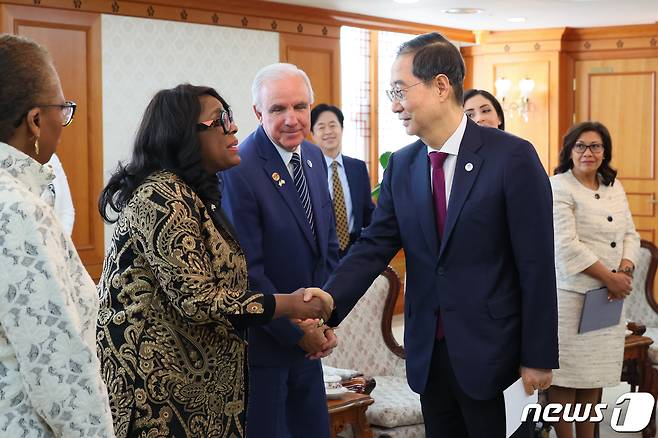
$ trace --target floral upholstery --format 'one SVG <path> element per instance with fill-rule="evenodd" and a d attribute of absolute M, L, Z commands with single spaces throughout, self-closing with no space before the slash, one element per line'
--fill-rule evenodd
<path fill-rule="evenodd" d="M 392 428 L 381 428 L 375 426 L 371 427 L 373 434 L 375 438 L 424 438 L 425 436 L 424 424 L 420 423 L 415 425 L 409 426 L 404 426 Z"/>
<path fill-rule="evenodd" d="M 423 420 L 420 404 L 419 395 L 411 390 L 406 381 L 406 377 L 392 376 L 375 376 L 376 386 L 370 395 L 376 401 L 366 412 L 369 422 L 374 425 L 390 428 L 409 425 L 422 424 Z"/>
<path fill-rule="evenodd" d="M 658 328 L 658 315 L 647 302 L 645 293 L 647 276 L 650 265 L 652 255 L 649 248 L 644 246 L 640 248 L 639 258 L 635 270 L 633 281 L 633 290 L 629 297 L 625 301 L 624 307 L 627 320 L 645 325 L 647 328 L 654 327 Z"/>
<path fill-rule="evenodd" d="M 398 292 L 390 290 L 393 285 L 386 276 L 380 275 L 373 283 L 351 312 L 340 325 L 337 331 L 339 343 L 330 356 L 323 359 L 323 364 L 334 367 L 356 369 L 375 379 L 377 385 L 370 395 L 375 401 L 366 412 L 375 437 L 402 437 L 417 438 L 424 437 L 424 428 L 419 396 L 407 385 L 404 360 L 390 350 L 384 340 L 382 329 L 382 322 L 389 293 Z M 349 430 L 340 435 L 346 437 L 352 436 Z"/>
<path fill-rule="evenodd" d="M 647 287 L 646 283 L 651 264 L 652 256 L 651 246 L 647 242 L 643 241 L 638 260 L 635 269 L 633 281 L 633 291 L 626 300 L 624 305 L 624 309 L 626 320 L 645 325 L 647 330 L 644 335 L 652 339 L 657 342 L 650 346 L 648 354 L 652 364 L 658 364 L 658 313 L 648 304 L 646 296 L 646 291 Z"/>
<path fill-rule="evenodd" d="M 345 368 L 358 370 L 369 376 L 390 375 L 405 376 L 404 360 L 389 350 L 383 339 L 381 324 L 386 300 L 389 290 L 389 283 L 386 277 L 380 274 L 351 312 L 343 321 L 336 332 L 340 342 L 331 355 L 322 360 L 322 364 L 338 368 Z"/>

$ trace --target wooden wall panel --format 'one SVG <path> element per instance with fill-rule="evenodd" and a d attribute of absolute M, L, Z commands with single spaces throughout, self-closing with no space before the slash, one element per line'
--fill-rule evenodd
<path fill-rule="evenodd" d="M 506 130 L 529 141 L 534 145 L 541 160 L 547 169 L 549 164 L 549 112 L 550 108 L 549 93 L 550 60 L 519 63 L 498 63 L 494 64 L 493 78 L 506 77 L 512 81 L 513 86 L 505 100 L 501 104 L 506 108 L 505 113 Z M 519 111 L 518 102 L 520 98 L 520 92 L 518 88 L 518 82 L 525 78 L 532 78 L 535 82 L 535 87 L 529 99 L 528 108 L 528 118 L 526 122 Z"/>
<path fill-rule="evenodd" d="M 31 38 L 46 47 L 52 56 L 61 81 L 65 97 L 76 102 L 78 106 L 73 123 L 64 129 L 57 151 L 67 175 L 76 212 L 73 240 L 82 260 L 94 279 L 100 276 L 104 254 L 102 222 L 96 208 L 97 199 L 102 187 L 102 105 L 100 27 L 100 15 L 50 10 L 28 7 L 0 5 L 2 20 L 2 31 L 21 35 Z"/>
<path fill-rule="evenodd" d="M 546 170 L 550 173 L 557 161 L 560 134 L 558 128 L 562 116 L 560 110 L 564 98 L 559 91 L 559 79 L 562 62 L 558 52 L 546 52 L 506 54 L 493 54 L 473 55 L 471 50 L 464 50 L 466 64 L 471 66 L 466 82 L 474 88 L 483 89 L 495 94 L 495 80 L 499 77 L 503 76 L 512 80 L 515 87 L 510 92 L 510 98 L 505 104 L 508 108 L 505 112 L 507 131 L 532 142 Z M 535 87 L 530 97 L 528 122 L 524 121 L 515 110 L 515 102 L 518 97 L 518 81 L 526 77 L 535 80 Z"/>
<path fill-rule="evenodd" d="M 655 72 L 639 72 L 637 73 L 614 73 L 588 74 L 588 102 L 587 109 L 588 115 L 586 119 L 600 121 L 606 125 L 615 141 L 615 162 L 618 169 L 625 179 L 654 179 L 654 154 L 655 146 L 654 142 L 655 96 Z"/>
<path fill-rule="evenodd" d="M 334 104 L 340 107 L 341 96 L 340 85 L 340 45 L 339 40 L 318 38 L 309 36 L 280 34 L 280 56 L 281 62 L 288 62 L 296 65 L 307 73 L 311 81 L 314 91 L 316 104 L 321 102 Z"/>

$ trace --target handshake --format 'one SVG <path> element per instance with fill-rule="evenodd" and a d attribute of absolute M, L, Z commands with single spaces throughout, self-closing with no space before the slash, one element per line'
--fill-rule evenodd
<path fill-rule="evenodd" d="M 324 322 L 330 318 L 334 308 L 334 303 L 331 295 L 319 288 L 301 288 L 290 294 L 274 294 L 276 302 L 275 317 L 286 317 L 297 320 L 315 319 L 320 321 L 317 325 L 322 326 Z"/>

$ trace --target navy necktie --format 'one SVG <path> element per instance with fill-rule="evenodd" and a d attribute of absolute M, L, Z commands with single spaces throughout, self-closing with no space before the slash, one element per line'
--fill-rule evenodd
<path fill-rule="evenodd" d="M 297 191 L 299 196 L 313 235 L 315 235 L 312 205 L 305 178 L 299 153 L 294 152 L 291 159 L 291 162 L 293 166 L 293 177 Z"/>

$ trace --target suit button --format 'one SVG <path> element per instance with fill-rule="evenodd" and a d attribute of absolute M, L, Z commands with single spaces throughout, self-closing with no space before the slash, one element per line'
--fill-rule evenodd
<path fill-rule="evenodd" d="M 595 199 L 600 199 L 600 195 L 597 193 L 594 195 Z"/>
<path fill-rule="evenodd" d="M 611 242 L 610 246 L 613 248 L 617 247 L 616 246 L 616 242 Z"/>
<path fill-rule="evenodd" d="M 439 276 L 443 276 L 445 273 L 445 269 L 441 266 L 439 266 L 437 270 L 437 272 Z"/>
<path fill-rule="evenodd" d="M 608 216 L 607 219 L 609 222 L 612 222 L 613 220 L 612 216 Z"/>

